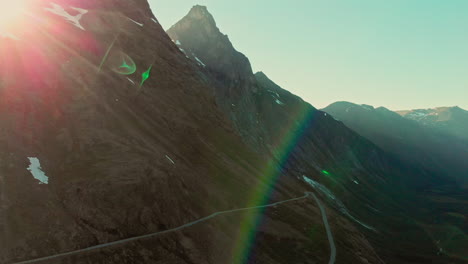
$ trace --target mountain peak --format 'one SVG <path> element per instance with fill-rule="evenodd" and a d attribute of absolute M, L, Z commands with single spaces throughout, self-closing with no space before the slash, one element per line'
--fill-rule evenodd
<path fill-rule="evenodd" d="M 214 18 L 208 10 L 209 9 L 205 6 L 199 5 L 194 5 L 189 12 L 185 17 L 185 19 L 190 21 L 192 23 L 199 23 L 201 22 L 212 27 L 216 28 L 216 22 Z"/>
<path fill-rule="evenodd" d="M 255 76 L 258 78 L 270 81 L 272 80 L 262 71 L 259 71 L 255 73 Z"/>
<path fill-rule="evenodd" d="M 178 39 L 183 38 L 187 41 L 187 38 L 201 38 L 196 41 L 198 42 L 203 42 L 209 39 L 211 40 L 220 38 L 220 36 L 224 36 L 217 27 L 216 22 L 214 18 L 208 10 L 207 6 L 198 5 L 194 5 L 191 9 L 186 16 L 185 16 L 178 22 L 169 29 L 167 33 L 174 39 Z"/>
<path fill-rule="evenodd" d="M 206 6 L 198 5 L 194 5 L 190 11 L 189 10 L 188 16 L 194 18 L 199 18 L 197 19 L 205 18 L 210 15 Z"/>
<path fill-rule="evenodd" d="M 196 5 L 191 9 L 187 15 L 174 25 L 167 31 L 168 35 L 173 39 L 188 57 L 194 56 L 196 61 L 201 60 L 206 67 L 211 70 L 216 72 L 220 78 L 226 78 L 232 81 L 243 79 L 253 79 L 253 74 L 252 69 L 249 61 L 246 56 L 236 50 L 227 36 L 223 34 L 217 26 L 214 17 L 208 11 L 207 6 Z"/>

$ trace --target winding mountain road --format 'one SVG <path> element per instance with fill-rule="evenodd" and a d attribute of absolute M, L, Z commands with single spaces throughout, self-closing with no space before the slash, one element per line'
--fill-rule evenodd
<path fill-rule="evenodd" d="M 144 235 L 134 237 L 111 242 L 93 246 L 77 250 L 71 251 L 49 256 L 25 261 L 13 263 L 11 264 L 21 264 L 34 263 L 49 260 L 81 253 L 103 248 L 115 245 L 122 244 L 146 238 L 148 238 L 168 233 L 175 232 L 180 230 L 194 225 L 203 222 L 220 215 L 232 213 L 242 211 L 249 210 L 253 210 L 263 208 L 271 207 L 282 204 L 286 203 L 305 199 L 312 195 L 312 196 L 316 201 L 321 211 L 322 217 L 326 230 L 330 246 L 331 252 L 329 264 L 334 264 L 336 257 L 336 249 L 331 231 L 328 222 L 325 210 L 319 199 L 315 195 L 314 193 L 309 192 L 305 192 L 304 196 L 299 197 L 281 201 L 270 204 L 259 206 L 242 208 L 230 210 L 216 212 L 210 215 L 200 219 L 183 225 L 178 227 L 162 231 Z"/>
<path fill-rule="evenodd" d="M 329 264 L 334 264 L 336 259 L 336 247 L 334 241 L 334 240 L 328 221 L 324 206 L 314 193 L 309 192 L 311 193 L 306 193 L 312 195 L 319 207 L 322 215 L 322 218 L 326 231 L 330 247 L 330 255 Z"/>

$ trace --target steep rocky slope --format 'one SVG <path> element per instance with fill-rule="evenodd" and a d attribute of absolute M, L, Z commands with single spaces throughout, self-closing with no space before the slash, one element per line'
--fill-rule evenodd
<path fill-rule="evenodd" d="M 218 30 L 213 18 L 204 6 L 195 6 L 184 18 L 167 31 L 173 41 L 188 58 L 192 60 L 215 86 L 214 94 L 225 115 L 230 118 L 236 130 L 254 151 L 273 157 L 281 168 L 284 177 L 296 178 L 300 175 L 306 175 L 315 180 L 312 184 L 330 203 L 336 210 L 351 219 L 378 252 L 384 261 L 391 263 L 422 263 L 444 261 L 437 244 L 432 233 L 427 231 L 419 221 L 435 212 L 430 208 L 434 204 L 419 196 L 436 186 L 453 186 L 453 182 L 444 179 L 420 166 L 411 165 L 384 152 L 370 142 L 355 133 L 326 113 L 318 110 L 275 84 L 263 73 L 253 74 L 250 65 L 243 55 L 235 50 L 227 37 Z"/>
<path fill-rule="evenodd" d="M 210 79 L 214 85 L 218 105 L 233 121 L 236 130 L 248 144 L 253 146 L 256 150 L 260 150 L 264 146 L 260 140 L 263 134 L 262 126 L 258 125 L 258 116 L 256 116 L 257 111 L 254 98 L 257 84 L 249 61 L 246 56 L 234 49 L 234 48 L 228 37 L 220 32 L 213 17 L 204 6 L 195 6 L 184 18 L 168 30 L 169 35 L 179 47 L 181 51 L 201 66 L 199 67 L 210 73 Z M 244 113 L 250 113 L 248 116 Z"/>
<path fill-rule="evenodd" d="M 314 190 L 298 173 L 282 173 L 281 168 L 266 155 L 255 153 L 243 142 L 219 108 L 213 95 L 216 86 L 196 63 L 186 58 L 171 41 L 151 13 L 146 0 L 67 1 L 60 0 L 53 3 L 35 0 L 23 22 L 26 26 L 14 32 L 16 38 L 2 38 L 0 44 L 1 61 L 0 116 L 0 263 L 10 263 L 63 253 L 109 242 L 177 227 L 219 211 L 240 208 L 302 196 L 304 192 Z M 319 209 L 313 200 L 306 200 L 262 210 L 241 212 L 217 217 L 172 233 L 48 260 L 42 263 L 244 263 L 325 263 L 329 257 L 329 248 Z M 383 263 L 370 244 L 350 218 L 327 205 L 327 212 L 339 252 L 337 263 Z M 321 177 L 317 170 L 302 168 L 312 178 Z M 335 122 L 329 122 L 330 129 L 323 125 L 322 130 L 333 129 Z M 373 179 L 379 182 L 385 176 L 376 174 Z"/>

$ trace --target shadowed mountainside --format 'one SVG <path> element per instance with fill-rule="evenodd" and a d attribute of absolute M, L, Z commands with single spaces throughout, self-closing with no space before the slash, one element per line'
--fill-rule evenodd
<path fill-rule="evenodd" d="M 442 186 L 453 189 L 454 183 L 437 175 L 421 166 L 415 166 L 384 152 L 370 142 L 355 133 L 326 113 L 316 109 L 301 99 L 278 86 L 262 72 L 252 74 L 250 65 L 244 55 L 235 50 L 227 37 L 218 30 L 213 18 L 204 6 L 194 6 L 188 14 L 168 30 L 169 35 L 183 53 L 199 65 L 200 69 L 214 85 L 216 99 L 226 116 L 230 118 L 236 130 L 254 151 L 273 156 L 282 169 L 282 173 L 290 177 L 296 177 L 304 174 L 320 182 L 323 193 L 334 194 L 345 202 L 345 206 L 364 223 L 371 223 L 379 232 L 372 232 L 358 224 L 362 232 L 381 255 L 384 260 L 390 263 L 424 263 L 428 261 L 436 261 L 431 249 L 436 241 L 431 239 L 417 219 L 423 219 L 432 212 L 432 204 L 419 196 L 434 188 Z M 335 204 L 337 210 L 343 212 L 340 207 Z M 413 203 L 407 204 L 410 199 Z"/>
<path fill-rule="evenodd" d="M 430 126 L 414 120 L 401 117 L 400 115 L 383 107 L 375 108 L 371 106 L 361 105 L 345 102 L 337 102 L 323 109 L 325 111 L 343 122 L 349 127 L 377 144 L 385 150 L 395 154 L 406 160 L 435 172 L 443 177 L 456 179 L 462 183 L 467 183 L 468 179 L 468 164 L 465 163 L 468 156 L 468 142 L 460 138 Z"/>

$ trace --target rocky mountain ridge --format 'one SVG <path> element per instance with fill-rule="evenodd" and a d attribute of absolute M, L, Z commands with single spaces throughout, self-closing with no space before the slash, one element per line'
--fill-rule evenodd
<path fill-rule="evenodd" d="M 220 46 L 231 48 L 232 44 L 206 43 L 204 39 L 220 39 L 225 35 L 218 31 L 212 31 L 213 36 L 202 38 L 206 33 L 202 25 L 212 19 L 186 19 L 201 6 L 195 6 L 188 15 L 168 30 L 169 36 L 184 50 L 200 50 L 196 55 L 206 64 L 205 71 L 206 77 L 216 83 L 214 94 L 225 115 L 230 118 L 234 126 L 245 142 L 255 151 L 261 153 L 270 153 L 281 165 L 284 176 L 294 177 L 298 174 L 309 174 L 314 171 L 322 175 L 317 177 L 326 189 L 339 197 L 346 197 L 352 214 L 358 214 L 361 219 L 369 218 L 363 222 L 380 223 L 384 226 L 378 230 L 390 228 L 386 225 L 398 226 L 401 220 L 390 220 L 400 209 L 388 209 L 385 215 L 386 219 L 373 219 L 364 209 L 369 200 L 361 195 L 381 199 L 378 206 L 394 204 L 398 204 L 412 195 L 419 195 L 414 190 L 428 190 L 437 185 L 454 184 L 416 166 L 411 166 L 383 152 L 377 147 L 355 133 L 326 113 L 318 110 L 298 97 L 279 87 L 263 73 L 256 73 L 253 81 L 249 70 L 240 76 L 236 67 L 223 67 L 232 64 L 224 62 L 225 54 L 234 54 L 239 57 L 244 57 L 233 48 L 229 52 L 218 48 Z M 389 250 L 390 245 L 381 246 L 392 241 L 402 241 L 398 238 L 398 232 L 389 232 L 387 237 L 379 239 L 370 232 L 362 231 L 382 255 L 384 261 L 402 263 L 407 258 L 414 258 L 415 253 L 403 252 L 394 249 Z M 382 185 L 373 179 L 377 171 L 384 179 Z M 356 190 L 364 181 L 372 187 Z M 427 261 L 423 253 L 415 259 L 423 262 Z M 237 82 L 232 82 L 232 75 L 240 77 Z M 423 244 L 410 240 L 408 244 Z M 204 56 L 202 50 L 210 54 Z M 387 114 L 397 114 L 387 110 Z M 418 230 L 417 226 L 408 229 Z M 219 62 L 211 58 L 220 58 Z M 421 206 L 428 208 L 428 204 Z M 411 175 L 407 177 L 402 174 Z"/>
<path fill-rule="evenodd" d="M 395 111 L 400 115 L 408 119 L 414 120 L 423 125 L 436 129 L 442 133 L 446 133 L 452 136 L 455 136 L 464 140 L 468 140 L 468 111 L 465 110 L 459 107 L 437 107 L 439 108 L 427 109 L 420 109 L 400 111 Z"/>

